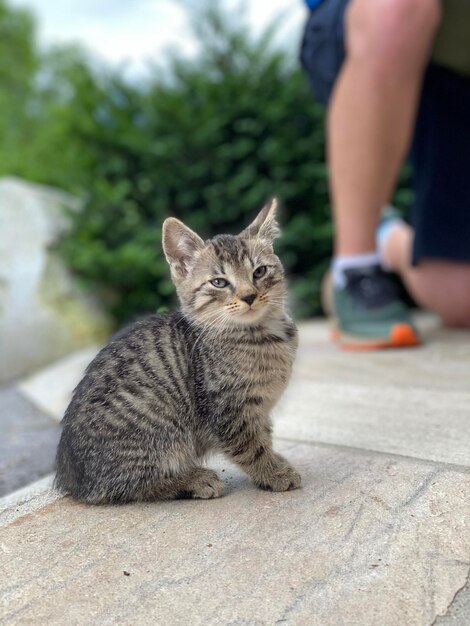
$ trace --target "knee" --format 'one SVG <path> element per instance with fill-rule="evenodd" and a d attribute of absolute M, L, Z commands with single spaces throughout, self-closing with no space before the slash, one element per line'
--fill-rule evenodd
<path fill-rule="evenodd" d="M 442 284 L 442 290 L 447 296 L 440 300 L 440 307 L 438 311 L 444 325 L 448 327 L 461 328 L 470 328 L 470 267 L 466 272 L 462 270 L 461 275 L 457 274 L 449 278 L 448 281 Z"/>
<path fill-rule="evenodd" d="M 376 67 L 383 77 L 387 76 L 386 72 L 393 72 L 395 68 L 407 68 L 424 65 L 432 39 L 441 20 L 441 0 L 372 0 L 352 0 L 346 16 L 346 41 L 348 57 L 354 58 L 372 68 Z"/>
<path fill-rule="evenodd" d="M 443 325 L 450 328 L 470 328 L 470 302 L 468 305 L 459 309 L 448 309 L 444 308 L 440 313 L 440 315 Z"/>
<path fill-rule="evenodd" d="M 435 261 L 428 260 L 421 263 L 414 271 L 413 286 L 418 300 L 426 307 L 432 310 L 439 315 L 444 325 L 450 327 L 470 328 L 470 265 L 466 263 Z"/>

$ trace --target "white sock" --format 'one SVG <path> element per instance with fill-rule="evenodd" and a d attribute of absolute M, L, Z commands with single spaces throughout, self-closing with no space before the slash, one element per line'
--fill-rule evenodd
<path fill-rule="evenodd" d="M 380 264 L 381 260 L 378 251 L 374 251 L 363 254 L 349 255 L 342 255 L 334 257 L 332 263 L 332 277 L 334 286 L 342 288 L 346 285 L 346 279 L 344 273 L 345 270 L 352 269 L 357 269 L 374 265 Z"/>

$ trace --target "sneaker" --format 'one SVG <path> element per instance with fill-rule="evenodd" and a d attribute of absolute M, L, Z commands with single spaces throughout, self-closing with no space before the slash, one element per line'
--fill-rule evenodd
<path fill-rule="evenodd" d="M 344 288 L 332 287 L 332 306 L 335 323 L 333 338 L 344 350 L 370 350 L 416 346 L 420 344 L 419 336 L 411 321 L 408 309 L 398 296 L 397 287 L 390 276 L 378 264 L 369 267 L 345 270 L 344 275 L 347 283 Z"/>

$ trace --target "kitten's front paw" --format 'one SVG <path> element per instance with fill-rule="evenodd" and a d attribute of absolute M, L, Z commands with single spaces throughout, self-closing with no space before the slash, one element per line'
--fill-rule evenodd
<path fill-rule="evenodd" d="M 192 498 L 207 499 L 217 498 L 222 496 L 224 487 L 223 482 L 218 477 L 215 471 L 207 469 L 200 470 L 191 482 L 189 489 Z"/>
<path fill-rule="evenodd" d="M 279 468 L 271 475 L 270 475 L 259 484 L 261 488 L 277 492 L 287 491 L 300 488 L 301 484 L 301 475 L 290 465 L 285 460 Z"/>

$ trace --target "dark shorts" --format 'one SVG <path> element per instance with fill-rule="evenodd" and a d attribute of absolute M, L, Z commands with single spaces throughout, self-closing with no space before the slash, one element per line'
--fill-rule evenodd
<path fill-rule="evenodd" d="M 414 200 L 410 210 L 410 220 L 415 230 L 413 262 L 418 263 L 420 259 L 429 258 L 464 261 L 470 262 L 470 77 L 453 71 L 431 62 L 425 76 L 410 157 L 413 173 Z M 301 62 L 308 75 L 311 87 L 318 101 L 327 104 L 344 58 L 344 12 L 349 0 L 326 0 L 308 17 L 301 48 Z"/>

